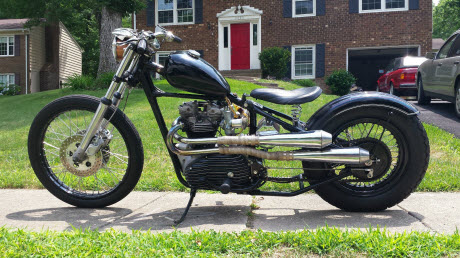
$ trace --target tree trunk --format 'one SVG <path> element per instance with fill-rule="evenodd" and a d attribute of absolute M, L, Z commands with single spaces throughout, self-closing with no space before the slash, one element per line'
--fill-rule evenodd
<path fill-rule="evenodd" d="M 122 25 L 122 15 L 104 6 L 101 13 L 100 40 L 100 56 L 98 72 L 98 77 L 103 73 L 115 71 L 117 67 L 117 64 L 113 56 L 112 51 L 112 44 L 113 38 L 112 33 L 116 28 L 120 28 Z"/>

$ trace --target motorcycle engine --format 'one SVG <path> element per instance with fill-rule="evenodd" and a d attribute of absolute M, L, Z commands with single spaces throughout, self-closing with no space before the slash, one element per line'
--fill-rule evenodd
<path fill-rule="evenodd" d="M 240 189 L 250 187 L 257 178 L 251 174 L 252 169 L 248 158 L 242 155 L 233 155 L 205 154 L 207 155 L 183 156 L 179 156 L 183 169 L 184 175 L 187 181 L 193 188 L 207 190 L 222 190 L 221 188 L 224 183 L 228 183 L 234 189 Z M 221 105 L 217 102 L 204 102 L 195 101 L 183 103 L 179 108 L 180 119 L 184 126 L 183 130 L 189 138 L 202 138 L 215 137 L 220 127 L 224 127 L 232 122 L 239 120 L 234 117 L 226 118 L 225 114 L 230 112 L 225 104 Z M 190 145 L 185 147 L 188 149 L 199 149 L 214 148 L 214 145 Z M 226 132 L 234 132 L 234 130 L 226 130 L 223 128 Z"/>
<path fill-rule="evenodd" d="M 195 101 L 191 102 L 187 102 L 183 104 L 179 107 L 179 113 L 183 122 L 184 122 L 185 126 L 184 130 L 189 138 L 193 138 L 214 137 L 216 134 L 221 122 L 223 118 L 223 112 L 219 106 L 215 103 L 209 102 L 202 102 Z"/>

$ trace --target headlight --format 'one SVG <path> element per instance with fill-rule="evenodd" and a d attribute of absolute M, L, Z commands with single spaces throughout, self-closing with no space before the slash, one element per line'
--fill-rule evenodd
<path fill-rule="evenodd" d="M 120 40 L 116 37 L 115 37 L 112 44 L 112 50 L 114 58 L 116 61 L 120 61 L 123 59 L 125 50 L 127 48 L 128 44 L 124 44 L 120 45 L 118 44 L 124 42 Z"/>

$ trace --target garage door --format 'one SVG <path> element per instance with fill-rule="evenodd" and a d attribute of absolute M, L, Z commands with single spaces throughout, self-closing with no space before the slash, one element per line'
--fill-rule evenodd
<path fill-rule="evenodd" d="M 365 90 L 375 90 L 377 85 L 377 81 L 380 76 L 379 71 L 387 66 L 392 59 L 409 55 L 414 56 L 418 56 L 418 47 L 388 47 L 376 49 L 374 48 L 370 49 L 348 50 L 348 69 L 357 79 L 357 86 L 361 87 Z"/>

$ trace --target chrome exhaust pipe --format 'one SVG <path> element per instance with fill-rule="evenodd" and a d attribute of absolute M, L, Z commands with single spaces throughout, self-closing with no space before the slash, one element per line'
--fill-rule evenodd
<path fill-rule="evenodd" d="M 303 161 L 320 162 L 346 164 L 364 164 L 370 160 L 370 155 L 368 151 L 364 149 L 355 147 L 349 148 L 331 149 L 323 151 L 315 152 L 298 151 L 292 152 L 268 152 L 244 146 L 226 147 L 221 146 L 216 148 L 197 150 L 185 150 L 181 149 L 173 142 L 174 138 L 185 144 L 219 144 L 218 139 L 224 137 L 201 139 L 189 139 L 178 136 L 176 133 L 184 125 L 180 124 L 176 125 L 169 131 L 167 139 L 167 146 L 175 154 L 184 156 L 210 154 L 237 155 L 244 155 L 251 156 L 268 160 L 284 160 L 289 161 L 296 160 Z M 236 137 L 229 140 L 234 144 L 239 141 L 248 142 L 244 137 Z M 285 138 L 277 138 L 277 141 L 283 144 L 287 141 Z M 287 145 L 278 145 L 282 147 Z M 260 136 L 258 142 L 260 143 Z"/>
<path fill-rule="evenodd" d="M 246 147 L 219 147 L 219 153 L 226 155 L 236 154 L 252 156 L 268 160 L 281 160 L 290 161 L 297 160 L 301 161 L 320 162 L 344 164 L 364 164 L 370 160 L 370 155 L 368 151 L 364 149 L 355 147 L 338 149 L 333 149 L 317 152 L 306 152 L 302 151 L 298 152 L 268 152 Z"/>
<path fill-rule="evenodd" d="M 204 144 L 232 145 L 257 146 L 272 146 L 295 147 L 303 148 L 322 149 L 332 144 L 332 135 L 324 131 L 319 130 L 317 131 L 310 131 L 305 133 L 293 134 L 282 134 L 266 136 L 249 136 L 245 135 L 241 136 L 226 136 L 215 138 L 205 138 L 191 139 L 182 137 L 175 133 L 174 134 L 175 139 L 182 143 L 191 145 Z M 179 124 L 172 128 L 171 131 L 178 132 L 175 127 L 182 126 Z"/>

